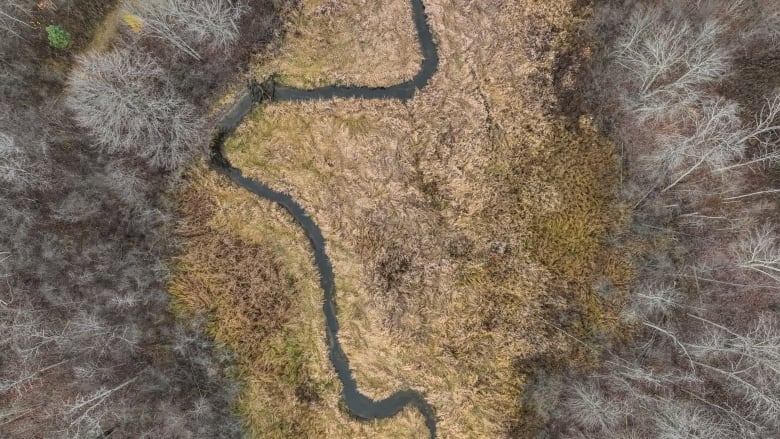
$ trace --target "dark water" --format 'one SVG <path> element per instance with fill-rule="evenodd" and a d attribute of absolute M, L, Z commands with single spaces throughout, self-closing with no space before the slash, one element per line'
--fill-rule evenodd
<path fill-rule="evenodd" d="M 261 84 L 253 83 L 237 99 L 221 120 L 211 145 L 211 161 L 214 168 L 228 177 L 236 184 L 255 194 L 278 204 L 287 210 L 304 231 L 313 249 L 315 263 L 320 275 L 320 285 L 324 293 L 323 310 L 326 322 L 326 334 L 330 359 L 343 386 L 342 397 L 350 413 L 357 418 L 368 420 L 393 417 L 407 406 L 413 406 L 423 415 L 432 438 L 436 436 L 436 421 L 434 409 L 419 392 L 409 389 L 397 391 L 385 399 L 374 401 L 359 391 L 338 338 L 339 323 L 337 317 L 333 268 L 325 249 L 325 240 L 318 226 L 299 204 L 288 195 L 273 190 L 261 182 L 245 177 L 240 170 L 232 166 L 223 154 L 224 142 L 256 104 L 266 101 L 294 101 L 321 100 L 337 98 L 387 99 L 409 100 L 417 91 L 425 87 L 437 70 L 439 58 L 436 45 L 426 19 L 425 10 L 421 0 L 411 0 L 414 21 L 423 58 L 421 69 L 411 81 L 384 88 L 360 87 L 342 87 L 330 86 L 308 90 L 277 86 L 273 78 Z"/>

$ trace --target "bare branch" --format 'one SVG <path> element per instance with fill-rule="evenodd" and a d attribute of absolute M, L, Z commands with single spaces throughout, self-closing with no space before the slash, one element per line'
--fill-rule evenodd
<path fill-rule="evenodd" d="M 78 58 L 78 65 L 69 77 L 69 93 L 67 104 L 75 113 L 75 117 L 79 124 L 90 130 L 100 144 L 110 152 L 128 151 L 137 153 L 154 165 L 169 169 L 177 168 L 190 158 L 199 137 L 199 131 L 203 124 L 196 115 L 195 109 L 177 94 L 161 69 L 153 59 L 147 55 L 125 49 L 102 54 L 89 54 Z"/>
<path fill-rule="evenodd" d="M 777 236 L 774 226 L 768 223 L 760 227 L 755 229 L 743 236 L 737 245 L 736 251 L 736 255 L 738 262 L 736 267 L 755 271 L 779 283 L 780 283 L 780 241 Z"/>
<path fill-rule="evenodd" d="M 202 55 L 192 46 L 205 45 L 211 49 L 225 49 L 238 38 L 238 28 L 237 23 L 240 18 L 247 10 L 246 6 L 241 2 L 234 2 L 223 0 L 200 1 L 196 0 L 148 0 L 139 2 L 130 2 L 127 7 L 128 12 L 137 16 L 141 19 L 141 32 L 166 41 L 191 57 L 200 60 Z"/>

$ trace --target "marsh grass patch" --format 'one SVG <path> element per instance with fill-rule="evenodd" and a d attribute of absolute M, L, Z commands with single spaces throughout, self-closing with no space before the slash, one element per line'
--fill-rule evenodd
<path fill-rule="evenodd" d="M 381 0 L 377 1 L 357 0 L 310 0 L 302 3 L 300 10 L 289 15 L 285 27 L 285 37 L 277 51 L 278 56 L 258 64 L 255 71 L 257 77 L 266 77 L 273 73 L 279 74 L 280 81 L 288 85 L 307 88 L 329 85 L 388 86 L 411 79 L 417 72 L 422 60 L 412 19 L 411 7 L 408 0 Z"/>
<path fill-rule="evenodd" d="M 527 374 L 540 364 L 585 365 L 593 358 L 573 339 L 614 332 L 619 327 L 615 304 L 632 275 L 623 250 L 608 247 L 605 235 L 621 226 L 621 212 L 610 209 L 616 169 L 614 145 L 601 138 L 586 114 L 574 119 L 555 113 L 559 103 L 554 88 L 555 53 L 570 49 L 586 11 L 569 1 L 500 3 L 425 1 L 442 60 L 439 73 L 410 102 L 360 100 L 266 104 L 254 111 L 225 145 L 230 161 L 246 174 L 294 197 L 321 228 L 334 268 L 341 342 L 362 393 L 380 399 L 401 388 L 418 389 L 436 409 L 440 437 L 494 437 L 506 434 L 522 412 L 522 396 Z M 307 339 L 308 367 L 315 386 L 295 381 L 260 387 L 264 398 L 301 395 L 323 387 L 316 404 L 337 409 L 338 391 L 322 341 L 324 328 L 316 285 L 306 241 L 290 220 L 263 202 L 241 203 L 241 209 L 223 199 L 216 210 L 224 233 L 244 237 L 251 228 L 258 242 L 287 241 L 279 255 L 282 269 L 306 280 L 298 293 L 311 307 L 297 313 L 295 329 Z M 289 51 L 257 71 L 288 71 L 284 81 L 299 86 L 345 83 L 384 85 L 398 82 L 407 63 L 366 58 L 353 65 L 339 50 L 317 45 L 319 61 L 305 61 L 312 71 L 296 70 L 294 63 L 306 59 L 293 47 L 313 35 L 329 36 L 334 30 L 324 18 L 301 20 L 300 35 L 288 35 Z M 301 436 L 313 435 L 328 424 L 317 409 L 279 409 L 267 414 L 287 426 L 308 415 Z M 393 437 L 398 427 L 425 434 L 421 418 L 408 414 L 384 422 L 379 437 Z M 349 2 L 332 13 L 359 29 L 366 23 Z M 271 382 L 276 375 L 260 367 L 247 372 L 251 382 Z M 617 300 L 605 300 L 594 290 L 599 281 L 615 287 Z M 377 32 L 381 26 L 360 36 L 378 47 L 391 42 Z M 341 80 L 334 80 L 333 66 L 322 65 L 331 57 L 345 68 Z M 398 9 L 391 21 L 402 24 L 409 11 Z M 339 425 L 355 429 L 367 426 L 339 418 Z M 527 38 L 528 22 L 537 24 L 537 37 Z M 304 14 L 324 4 L 314 2 L 304 4 Z M 414 61 L 406 75 L 413 75 L 420 60 Z M 263 425 L 258 418 L 248 418 L 251 426 Z M 234 191 L 221 188 L 213 196 Z"/>

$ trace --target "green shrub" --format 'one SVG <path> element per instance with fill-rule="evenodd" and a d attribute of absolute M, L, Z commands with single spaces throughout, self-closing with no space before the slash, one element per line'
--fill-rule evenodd
<path fill-rule="evenodd" d="M 48 39 L 51 46 L 60 49 L 65 49 L 70 45 L 71 37 L 70 33 L 58 25 L 50 25 L 46 27 L 46 31 L 48 35 Z"/>

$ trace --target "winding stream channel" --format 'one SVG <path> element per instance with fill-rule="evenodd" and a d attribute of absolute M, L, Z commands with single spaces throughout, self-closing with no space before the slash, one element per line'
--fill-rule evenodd
<path fill-rule="evenodd" d="M 413 18 L 423 58 L 420 70 L 412 80 L 388 87 L 349 87 L 329 86 L 307 90 L 278 85 L 273 77 L 261 84 L 253 83 L 240 95 L 218 123 L 217 130 L 211 142 L 211 167 L 228 177 L 236 184 L 258 196 L 276 203 L 288 211 L 306 234 L 313 250 L 315 263 L 320 275 L 320 285 L 324 295 L 323 308 L 330 359 L 342 384 L 342 398 L 351 414 L 357 418 L 367 420 L 393 417 L 407 406 L 413 406 L 421 413 L 432 438 L 436 437 L 436 421 L 434 409 L 419 392 L 409 389 L 397 391 L 385 399 L 374 401 L 359 391 L 348 361 L 338 338 L 339 325 L 336 312 L 334 275 L 332 264 L 326 252 L 325 240 L 320 229 L 299 203 L 288 195 L 274 190 L 262 182 L 245 177 L 240 170 L 232 166 L 223 153 L 225 141 L 257 103 L 269 101 L 300 101 L 342 98 L 379 99 L 396 99 L 404 101 L 412 99 L 417 91 L 425 87 L 438 68 L 439 61 L 437 47 L 428 24 L 422 0 L 411 0 Z"/>

